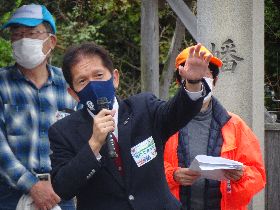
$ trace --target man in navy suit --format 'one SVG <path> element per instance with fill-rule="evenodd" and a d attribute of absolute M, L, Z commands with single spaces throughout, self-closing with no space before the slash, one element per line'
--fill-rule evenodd
<path fill-rule="evenodd" d="M 199 52 L 201 45 L 197 45 L 191 49 L 190 56 L 183 67 L 179 68 L 182 79 L 182 86 L 175 96 L 167 102 L 161 101 L 153 95 L 148 93 L 142 93 L 123 100 L 117 100 L 114 96 L 114 91 L 119 85 L 119 75 L 118 70 L 113 68 L 112 62 L 107 52 L 102 48 L 92 43 L 86 43 L 70 48 L 65 54 L 62 68 L 64 76 L 69 85 L 69 93 L 78 101 L 84 104 L 84 108 L 57 122 L 49 130 L 49 138 L 51 143 L 52 182 L 55 191 L 62 199 L 68 199 L 77 196 L 77 209 L 112 210 L 176 210 L 182 208 L 169 191 L 165 178 L 163 166 L 163 146 L 166 140 L 195 116 L 201 108 L 204 96 L 208 94 L 209 88 L 202 79 L 207 70 L 211 55 L 206 57 L 204 52 Z M 113 133 L 117 155 L 116 159 L 109 157 L 105 139 L 109 132 Z M 103 109 L 97 113 L 98 95 L 104 96 L 108 98 L 109 109 Z"/>

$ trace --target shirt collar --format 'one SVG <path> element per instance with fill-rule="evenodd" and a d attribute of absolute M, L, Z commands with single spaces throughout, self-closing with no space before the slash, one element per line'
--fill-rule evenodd
<path fill-rule="evenodd" d="M 58 74 L 55 70 L 54 72 L 54 68 L 58 69 L 56 70 L 58 71 L 62 71 L 62 70 L 55 67 L 48 65 L 47 66 L 48 70 L 50 73 L 49 80 L 53 82 L 54 84 L 58 86 L 59 85 L 61 85 L 61 79 L 64 78 L 61 74 Z"/>
<path fill-rule="evenodd" d="M 25 77 L 24 76 L 16 65 L 16 63 L 11 70 L 12 76 L 13 79 L 18 80 L 25 79 Z"/>
<path fill-rule="evenodd" d="M 52 82 L 56 85 L 57 85 L 61 84 L 59 82 L 59 75 L 57 75 L 54 71 L 52 66 L 47 64 L 47 69 L 49 73 L 49 76 L 47 81 L 46 84 L 51 84 Z M 20 80 L 24 79 L 27 80 L 23 73 L 20 71 L 16 64 L 13 66 L 12 73 L 12 78 L 16 80 Z"/>

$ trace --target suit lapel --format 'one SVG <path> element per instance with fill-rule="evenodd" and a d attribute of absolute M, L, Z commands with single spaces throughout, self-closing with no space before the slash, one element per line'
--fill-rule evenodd
<path fill-rule="evenodd" d="M 93 121 L 91 117 L 85 108 L 79 111 L 81 111 L 80 119 L 78 119 L 78 130 L 77 128 L 78 133 L 81 137 L 81 138 L 84 142 L 88 142 L 92 134 L 93 125 Z"/>
<path fill-rule="evenodd" d="M 92 134 L 93 125 L 93 121 L 91 116 L 89 114 L 86 109 L 84 109 L 80 111 L 82 111 L 81 120 L 79 121 L 78 128 L 78 132 L 84 142 L 88 142 Z M 124 187 L 124 183 L 123 179 L 117 169 L 115 165 L 114 160 L 108 157 L 108 153 L 106 144 L 103 144 L 105 145 L 101 148 L 100 153 L 102 157 L 102 166 L 111 174 L 122 187 Z"/>
<path fill-rule="evenodd" d="M 121 101 L 120 103 L 119 101 L 118 130 L 118 141 L 120 148 L 122 161 L 124 169 L 125 177 L 125 183 L 127 188 L 129 188 L 130 184 L 131 170 L 132 158 L 130 148 L 131 150 L 131 132 L 132 114 L 131 114 L 129 106 L 123 101 Z"/>

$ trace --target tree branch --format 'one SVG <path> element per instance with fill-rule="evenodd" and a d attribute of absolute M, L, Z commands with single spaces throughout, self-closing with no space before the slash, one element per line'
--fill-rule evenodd
<path fill-rule="evenodd" d="M 176 21 L 176 26 L 172 39 L 171 45 L 168 52 L 167 59 L 163 68 L 163 69 L 160 80 L 160 98 L 164 99 L 168 99 L 169 88 L 173 77 L 173 73 L 174 65 L 177 54 L 178 55 L 183 39 L 184 41 L 185 33 L 185 28 L 183 24 L 178 17 Z"/>

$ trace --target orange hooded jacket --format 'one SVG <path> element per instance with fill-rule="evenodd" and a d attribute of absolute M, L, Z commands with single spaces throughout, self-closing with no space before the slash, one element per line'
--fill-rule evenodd
<path fill-rule="evenodd" d="M 244 173 L 241 179 L 236 182 L 231 181 L 231 190 L 227 192 L 227 181 L 221 181 L 220 190 L 222 194 L 221 205 L 221 210 L 247 210 L 247 206 L 250 201 L 257 192 L 264 188 L 266 181 L 266 176 L 259 143 L 257 138 L 241 118 L 235 114 L 229 113 L 231 118 L 224 126 L 221 131 L 223 139 L 223 143 L 221 151 L 221 157 L 238 161 L 243 163 L 244 167 Z M 164 157 L 164 164 L 166 177 L 170 190 L 175 197 L 179 200 L 179 184 L 173 179 L 173 175 L 178 166 L 178 158 L 177 154 L 178 140 L 178 132 L 170 137 L 165 146 Z"/>

